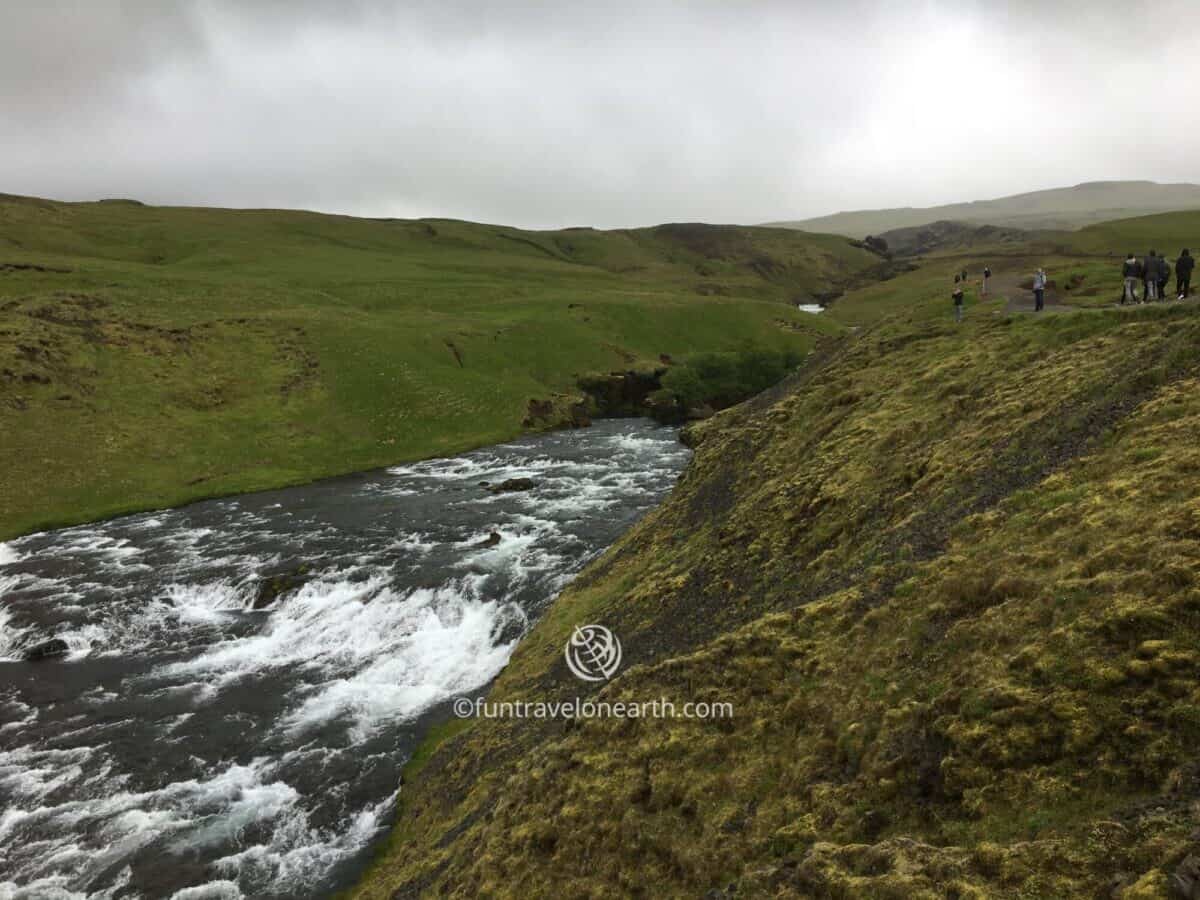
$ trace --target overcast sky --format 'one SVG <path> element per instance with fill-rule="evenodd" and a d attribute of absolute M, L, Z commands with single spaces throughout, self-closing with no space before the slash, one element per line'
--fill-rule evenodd
<path fill-rule="evenodd" d="M 607 0 L 532 2 L 428 0 L 0 0 L 0 191 L 65 199 L 131 197 L 158 204 L 291 207 L 374 216 L 445 216 L 534 227 L 639 225 L 685 220 L 751 223 L 868 207 L 923 206 L 1105 179 L 1200 181 L 1200 9 L 1194 0 L 994 0 L 866 0 L 677 2 Z"/>

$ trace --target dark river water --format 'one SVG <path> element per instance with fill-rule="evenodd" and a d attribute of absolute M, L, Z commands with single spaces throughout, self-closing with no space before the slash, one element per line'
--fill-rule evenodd
<path fill-rule="evenodd" d="M 0 898 L 319 897 L 352 883 L 392 818 L 399 773 L 429 720 L 454 697 L 481 689 L 502 669 L 519 639 L 567 581 L 667 493 L 689 456 L 673 431 L 642 421 L 609 420 L 587 429 L 541 435 L 454 457 L 29 536 L 0 546 Z M 252 608 L 262 577 L 310 565 L 299 590 L 258 611 Z M 71 652 L 61 660 L 23 662 L 22 651 L 52 636 L 66 640 Z M 529 492 L 493 494 L 480 485 L 519 476 L 536 480 Z"/>

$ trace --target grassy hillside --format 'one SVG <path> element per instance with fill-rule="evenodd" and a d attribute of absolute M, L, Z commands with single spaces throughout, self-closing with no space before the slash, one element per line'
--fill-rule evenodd
<path fill-rule="evenodd" d="M 457 450 L 510 437 L 520 429 L 529 401 L 573 391 L 577 374 L 660 364 L 660 358 L 744 348 L 807 350 L 836 324 L 795 311 L 793 302 L 836 288 L 879 264 L 879 258 L 839 237 L 803 235 L 784 230 L 692 225 L 609 232 L 580 229 L 538 233 L 452 221 L 380 221 L 298 212 L 145 207 L 130 200 L 72 204 L 0 195 L 0 521 L 0 540 L 28 530 L 212 495 L 273 486 Z"/>
<path fill-rule="evenodd" d="M 1034 316 L 1008 314 L 1003 299 L 970 302 L 964 325 L 951 323 L 946 278 L 958 262 L 944 262 L 842 298 L 831 312 L 859 328 L 774 390 L 690 429 L 697 455 L 672 497 L 574 582 L 519 647 L 488 699 L 550 700 L 590 694 L 562 663 L 562 649 L 575 624 L 600 622 L 625 643 L 624 668 L 594 699 L 732 702 L 733 720 L 613 719 L 577 723 L 479 719 L 429 741 L 410 770 L 393 838 L 355 894 L 362 897 L 458 896 L 974 898 L 1084 897 L 1165 898 L 1181 860 L 1200 851 L 1200 449 L 1200 306 L 1183 304 Z"/>
<path fill-rule="evenodd" d="M 1161 184 L 1145 181 L 1084 183 L 1073 187 L 1039 191 L 991 200 L 959 203 L 927 208 L 903 208 L 855 211 L 796 221 L 771 223 L 776 226 L 794 228 L 815 232 L 841 234 L 859 238 L 896 229 L 910 228 L 945 220 L 1032 230 L 1068 230 L 1099 222 L 1177 210 L 1200 209 L 1200 184 Z"/>

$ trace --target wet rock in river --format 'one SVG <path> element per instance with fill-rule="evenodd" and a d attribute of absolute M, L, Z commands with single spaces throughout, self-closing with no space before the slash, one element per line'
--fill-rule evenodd
<path fill-rule="evenodd" d="M 35 662 L 61 657 L 69 653 L 69 647 L 66 641 L 60 638 L 54 638 L 39 643 L 29 648 L 24 652 L 23 657 L 26 661 Z"/>
<path fill-rule="evenodd" d="M 302 564 L 296 568 L 262 576 L 250 608 L 256 611 L 267 608 L 286 596 L 300 590 L 310 579 L 310 565 Z"/>
<path fill-rule="evenodd" d="M 503 493 L 527 491 L 535 488 L 537 484 L 533 479 L 525 477 L 508 479 L 495 485 L 489 485 L 487 489 L 493 493 Z"/>
<path fill-rule="evenodd" d="M 502 540 L 502 535 L 498 532 L 493 531 L 485 538 L 476 543 L 474 546 L 481 548 L 489 548 L 497 546 Z"/>

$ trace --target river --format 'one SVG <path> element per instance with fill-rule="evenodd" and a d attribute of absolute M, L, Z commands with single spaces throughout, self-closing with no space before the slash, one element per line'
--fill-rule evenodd
<path fill-rule="evenodd" d="M 0 544 L 0 898 L 154 898 L 319 897 L 352 884 L 392 819 L 400 771 L 428 725 L 454 697 L 483 689 L 503 667 L 520 638 L 571 578 L 668 492 L 689 456 L 673 430 L 634 420 L 606 420 L 586 429 L 535 435 L 472 453 L 38 534 Z M 264 576 L 295 573 L 292 591 L 261 609 L 253 609 Z M 54 636 L 65 640 L 70 652 L 60 659 L 25 662 L 23 652 Z M 480 483 L 527 477 L 536 483 L 528 492 L 493 493 Z"/>

